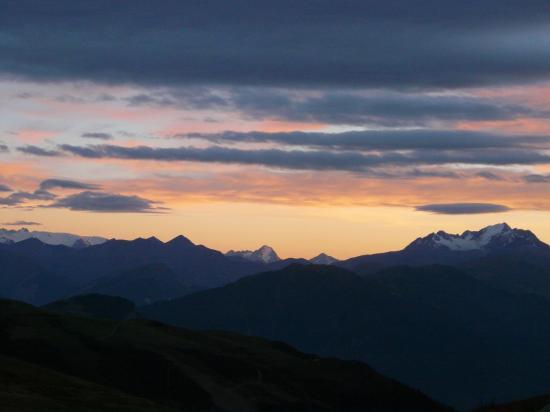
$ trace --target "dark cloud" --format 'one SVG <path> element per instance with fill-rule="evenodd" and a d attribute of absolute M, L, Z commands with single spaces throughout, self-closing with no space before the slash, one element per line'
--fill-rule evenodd
<path fill-rule="evenodd" d="M 58 196 L 49 190 L 57 188 L 68 189 L 93 190 L 100 187 L 96 185 L 63 179 L 46 179 L 40 183 L 39 187 L 34 192 L 18 191 L 13 193 L 6 197 L 0 199 L 0 205 L 10 206 L 14 206 L 22 204 L 30 200 L 41 201 L 53 201 Z M 12 191 L 8 187 L 8 191 Z"/>
<path fill-rule="evenodd" d="M 550 175 L 532 174 L 531 175 L 527 175 L 523 177 L 524 180 L 529 183 L 550 183 Z"/>
<path fill-rule="evenodd" d="M 86 191 L 64 197 L 47 206 L 54 208 L 65 208 L 76 211 L 114 212 L 126 212 L 145 213 L 162 211 L 163 209 L 155 206 L 155 202 L 136 196 L 131 196 L 101 192 Z"/>
<path fill-rule="evenodd" d="M 8 146 L 4 144 L 0 144 L 0 153 L 5 153 L 9 152 L 9 148 Z"/>
<path fill-rule="evenodd" d="M 210 162 L 259 165 L 271 167 L 306 170 L 335 170 L 365 172 L 371 167 L 462 164 L 485 165 L 529 165 L 550 163 L 550 155 L 537 150 L 504 149 L 432 150 L 391 151 L 364 153 L 356 151 L 302 150 L 283 150 L 279 149 L 247 150 L 215 146 L 204 148 L 189 147 L 167 148 L 156 148 L 148 146 L 127 147 L 110 145 L 100 145 L 83 147 L 71 145 L 60 145 L 59 149 L 77 156 L 96 159 L 107 158 L 141 160 Z"/>
<path fill-rule="evenodd" d="M 550 136 L 522 136 L 502 135 L 473 131 L 420 129 L 410 130 L 397 130 L 372 130 L 335 133 L 301 132 L 289 132 L 269 133 L 256 131 L 252 132 L 226 132 L 210 134 L 195 133 L 175 136 L 183 138 L 187 137 L 200 138 L 216 143 L 274 143 L 283 145 L 352 150 L 396 150 L 429 149 L 451 150 L 464 149 L 513 148 L 538 148 L 545 149 L 550 148 Z"/>
<path fill-rule="evenodd" d="M 106 0 L 87 2 L 60 0 L 53 2 L 38 2 L 31 0 L 5 0 L 0 15 L 0 72 L 43 80 L 68 80 L 83 79 L 108 83 L 138 83 L 150 85 L 198 84 L 383 87 L 449 87 L 533 82 L 548 79 L 550 75 L 550 54 L 546 42 L 550 17 L 550 4 L 544 0 L 488 0 L 480 2 L 445 0 L 419 0 L 412 2 L 405 0 L 320 0 L 315 2 L 252 0 L 209 0 L 197 2 L 166 0 L 155 2 L 140 0 L 133 2 L 131 12 Z"/>
<path fill-rule="evenodd" d="M 545 110 L 537 109 L 523 105 L 507 103 L 501 100 L 462 95 L 405 93 L 371 91 L 367 94 L 337 92 L 322 92 L 315 97 L 293 91 L 255 88 L 240 88 L 216 93 L 207 88 L 193 88 L 189 90 L 174 89 L 163 92 L 153 92 L 149 95 L 143 94 L 129 98 L 131 102 L 138 100 L 140 105 L 173 106 L 202 110 L 209 109 L 218 111 L 225 110 L 241 112 L 246 117 L 256 119 L 274 119 L 298 122 L 316 122 L 333 124 L 356 125 L 375 124 L 396 126 L 401 125 L 423 125 L 435 121 L 455 122 L 460 121 L 509 120 L 521 117 L 547 117 L 550 113 Z"/>
<path fill-rule="evenodd" d="M 21 191 L 15 192 L 6 197 L 0 199 L 0 205 L 9 206 L 15 206 L 24 203 L 29 200 L 48 201 L 55 199 L 55 195 L 47 191 L 43 190 L 37 190 L 34 192 L 29 192 Z"/>
<path fill-rule="evenodd" d="M 417 211 L 429 212 L 439 214 L 455 215 L 466 214 L 474 214 L 497 213 L 506 212 L 512 209 L 504 205 L 485 203 L 449 203 L 445 204 L 428 204 L 415 207 Z"/>
<path fill-rule="evenodd" d="M 99 186 L 94 184 L 85 183 L 71 180 L 61 179 L 46 179 L 40 183 L 39 188 L 41 190 L 50 190 L 54 188 L 75 189 L 89 190 L 93 190 L 99 188 Z"/>
<path fill-rule="evenodd" d="M 2 184 L 0 184 L 0 192 L 11 192 L 12 190 L 9 186 Z"/>
<path fill-rule="evenodd" d="M 80 136 L 84 138 L 98 139 L 105 140 L 109 140 L 113 138 L 113 136 L 111 134 L 102 132 L 89 132 L 81 134 L 83 135 Z"/>
<path fill-rule="evenodd" d="M 25 145 L 27 146 L 18 147 L 17 149 L 18 151 L 23 153 L 37 156 L 48 157 L 53 157 L 61 155 L 58 151 L 45 149 L 37 146 L 31 145 Z"/>
<path fill-rule="evenodd" d="M 8 222 L 4 222 L 3 225 L 8 226 L 37 226 L 42 225 L 41 223 L 32 221 L 28 221 L 18 220 L 20 221 Z"/>

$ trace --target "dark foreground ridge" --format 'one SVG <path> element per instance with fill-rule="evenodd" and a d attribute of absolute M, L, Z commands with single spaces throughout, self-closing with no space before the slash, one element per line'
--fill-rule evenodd
<path fill-rule="evenodd" d="M 15 301 L 0 300 L 0 403 L 5 410 L 18 411 L 52 410 L 59 411 L 265 411 L 417 411 L 436 412 L 450 410 L 418 392 L 377 373 L 363 363 L 321 358 L 299 352 L 284 344 L 225 332 L 196 332 L 168 326 L 154 321 L 142 320 L 114 321 L 70 316 L 52 313 Z"/>

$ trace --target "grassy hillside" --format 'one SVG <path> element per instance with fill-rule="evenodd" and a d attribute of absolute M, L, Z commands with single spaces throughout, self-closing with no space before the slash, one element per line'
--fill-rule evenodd
<path fill-rule="evenodd" d="M 135 308 L 135 304 L 131 301 L 120 297 L 97 294 L 89 294 L 85 295 L 80 295 L 69 298 L 53 302 L 42 307 L 48 311 L 61 314 L 102 319 L 123 320 L 136 317 Z"/>
<path fill-rule="evenodd" d="M 3 377 L 0 395 L 3 405 L 22 405 L 30 411 L 36 403 L 50 406 L 40 409 L 81 411 L 100 410 L 154 410 L 215 411 L 398 411 L 407 410 L 442 411 L 449 410 L 417 392 L 380 375 L 362 363 L 319 358 L 301 353 L 284 344 L 230 333 L 198 332 L 166 326 L 155 321 L 138 320 L 118 321 L 82 318 L 50 313 L 16 301 L 0 301 L 0 355 L 5 361 L 0 369 Z"/>

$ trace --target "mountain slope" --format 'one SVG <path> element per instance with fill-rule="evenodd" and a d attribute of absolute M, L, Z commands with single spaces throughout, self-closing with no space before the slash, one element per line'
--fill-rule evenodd
<path fill-rule="evenodd" d="M 97 384 L 14 358 L 0 355 L 0 404 L 3 412 L 25 412 L 48 411 L 64 412 L 83 411 L 94 411 L 117 412 L 121 411 L 134 412 L 173 412 L 177 410 L 162 405 L 148 399 L 130 395 L 110 387 Z"/>
<path fill-rule="evenodd" d="M 101 319 L 124 320 L 136 317 L 135 306 L 133 302 L 122 298 L 97 294 L 88 294 L 86 295 L 81 295 L 53 302 L 43 306 L 44 310 L 54 313 L 73 316 L 88 317 Z"/>
<path fill-rule="evenodd" d="M 148 304 L 160 300 L 165 300 L 180 297 L 193 291 L 191 288 L 185 287 L 172 270 L 166 265 L 162 263 L 153 263 L 126 270 L 110 275 L 98 280 L 93 286 L 86 290 L 87 293 L 95 293 L 113 296 L 119 296 L 140 305 Z"/>
<path fill-rule="evenodd" d="M 475 407 L 483 401 L 516 399 L 543 392 L 550 378 L 550 372 L 541 360 L 550 358 L 550 348 L 545 344 L 550 338 L 550 302 L 540 298 L 512 294 L 493 288 L 454 268 L 441 266 L 392 268 L 377 274 L 366 280 L 348 271 L 333 266 L 295 265 L 277 272 L 270 272 L 248 277 L 227 286 L 198 293 L 168 302 L 161 302 L 138 310 L 147 316 L 181 326 L 204 329 L 224 329 L 285 341 L 304 351 L 365 361 L 381 372 L 422 390 L 437 399 L 461 408 Z"/>
<path fill-rule="evenodd" d="M 64 388 L 74 384 L 83 396 L 92 398 L 97 403 L 102 396 L 113 397 L 119 401 L 115 394 L 126 394 L 128 404 L 138 396 L 163 407 L 189 411 L 336 411 L 349 412 L 369 410 L 378 411 L 399 411 L 403 410 L 442 411 L 449 410 L 417 392 L 378 374 L 364 364 L 317 357 L 303 354 L 283 344 L 228 333 L 196 332 L 166 326 L 152 321 L 136 320 L 121 322 L 68 317 L 49 313 L 12 301 L 0 301 L 0 355 L 16 362 L 24 362 L 58 377 Z M 51 395 L 36 385 L 41 383 L 31 377 L 29 372 L 20 379 L 19 388 L 26 393 L 47 398 L 48 402 L 57 402 L 67 407 L 66 399 L 59 399 L 55 390 Z M 17 374 L 2 364 L 0 369 L 12 374 Z M 5 396 L 0 387 L 0 399 Z M 71 410 L 90 410 L 83 407 Z M 144 403 L 143 410 L 147 410 L 148 403 Z M 72 377 L 75 382 L 67 382 Z"/>
<path fill-rule="evenodd" d="M 68 292 L 74 290 L 75 285 L 70 280 L 58 275 L 46 266 L 41 265 L 31 257 L 22 254 L 10 252 L 0 249 L 0 298 L 10 298 L 42 304 L 67 296 Z"/>

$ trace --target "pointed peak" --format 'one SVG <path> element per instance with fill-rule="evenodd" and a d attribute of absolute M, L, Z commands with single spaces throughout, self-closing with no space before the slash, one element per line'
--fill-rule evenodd
<path fill-rule="evenodd" d="M 480 230 L 480 232 L 484 232 L 501 233 L 503 232 L 512 230 L 512 229 L 507 223 L 503 222 L 504 223 L 500 223 L 488 226 Z"/>
<path fill-rule="evenodd" d="M 325 265 L 329 265 L 339 261 L 335 258 L 325 253 L 320 253 L 320 254 L 311 259 L 310 260 L 311 263 Z"/>
<path fill-rule="evenodd" d="M 167 242 L 167 245 L 188 246 L 194 246 L 194 243 L 186 237 L 182 235 L 179 235 Z"/>
<path fill-rule="evenodd" d="M 248 250 L 237 251 L 235 250 L 231 250 L 226 253 L 226 256 L 234 256 L 242 258 L 253 262 L 266 263 L 271 263 L 276 262 L 281 260 L 273 248 L 267 245 L 263 245 L 258 249 L 254 251 Z"/>

